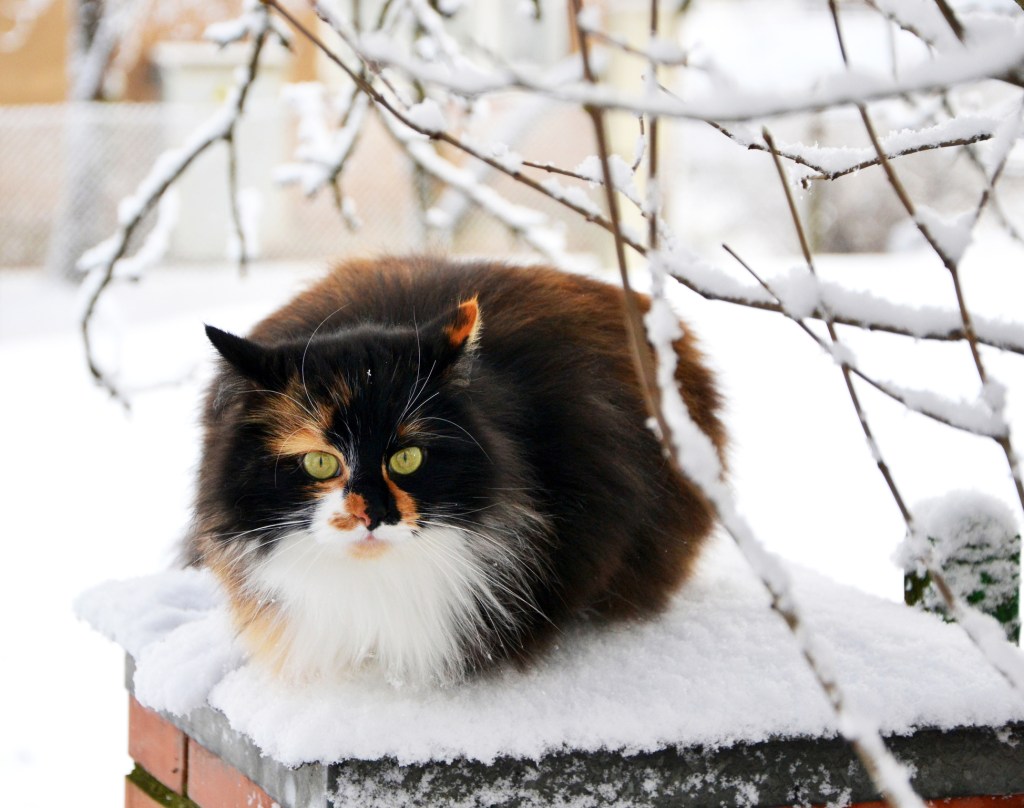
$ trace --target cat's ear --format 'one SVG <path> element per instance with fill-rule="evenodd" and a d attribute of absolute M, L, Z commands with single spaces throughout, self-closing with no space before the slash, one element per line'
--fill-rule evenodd
<path fill-rule="evenodd" d="M 207 337 L 222 357 L 239 373 L 250 380 L 266 386 L 273 386 L 278 375 L 278 357 L 274 351 L 245 338 L 237 336 L 206 324 L 205 329 Z"/>
<path fill-rule="evenodd" d="M 441 331 L 446 342 L 445 347 L 456 352 L 461 352 L 465 349 L 472 348 L 478 340 L 482 322 L 478 300 L 475 296 L 463 302 L 449 315 L 443 317 Z"/>

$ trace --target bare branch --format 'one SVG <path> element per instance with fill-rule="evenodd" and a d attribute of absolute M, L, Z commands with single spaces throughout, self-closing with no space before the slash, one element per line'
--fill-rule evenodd
<path fill-rule="evenodd" d="M 237 258 L 239 273 L 243 276 L 247 273 L 249 257 L 249 252 L 245 230 L 242 220 L 242 214 L 240 208 L 237 161 L 238 157 L 233 130 L 224 139 L 228 149 L 228 184 L 229 202 L 232 225 L 234 229 L 233 242 L 237 251 Z"/>

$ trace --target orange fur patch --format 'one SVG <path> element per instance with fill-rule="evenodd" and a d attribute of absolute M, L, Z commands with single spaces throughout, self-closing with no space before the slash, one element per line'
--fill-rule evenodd
<path fill-rule="evenodd" d="M 370 539 L 361 541 L 351 544 L 348 548 L 348 552 L 352 557 L 362 560 L 378 558 L 385 554 L 390 550 L 391 546 L 389 542 L 377 539 Z"/>
<path fill-rule="evenodd" d="M 412 525 L 418 521 L 419 515 L 412 497 L 393 482 L 388 475 L 386 468 L 382 468 L 383 477 L 395 501 L 403 522 L 407 524 Z"/>
<path fill-rule="evenodd" d="M 278 457 L 289 456 L 299 457 L 310 452 L 323 452 L 337 456 L 341 463 L 341 473 L 336 477 L 321 481 L 321 485 L 330 488 L 344 487 L 350 475 L 350 470 L 338 448 L 328 441 L 326 435 L 330 427 L 333 411 L 328 404 L 313 404 L 308 401 L 299 384 L 291 383 L 284 394 L 270 398 L 266 414 L 259 420 L 272 425 L 269 447 Z"/>
<path fill-rule="evenodd" d="M 244 591 L 244 571 L 239 566 L 237 556 L 230 551 L 213 553 L 207 558 L 207 563 L 226 588 L 233 620 L 244 643 L 252 654 L 267 662 L 279 674 L 287 657 L 287 644 L 285 640 L 283 619 L 276 605 L 272 602 L 257 600 Z"/>
<path fill-rule="evenodd" d="M 288 648 L 284 636 L 285 627 L 281 616 L 275 606 L 265 603 L 261 605 L 250 599 L 232 602 L 232 611 L 241 636 L 251 654 L 269 664 L 276 674 L 280 674 L 286 661 Z"/>
<path fill-rule="evenodd" d="M 333 527 L 340 530 L 353 530 L 363 524 L 366 513 L 366 500 L 358 493 L 349 493 L 345 499 L 345 507 L 348 512 L 347 514 L 333 514 L 328 523 Z"/>
<path fill-rule="evenodd" d="M 458 308 L 455 321 L 444 329 L 453 348 L 458 348 L 468 341 L 472 342 L 476 338 L 480 323 L 478 298 L 474 297 L 462 303 Z"/>

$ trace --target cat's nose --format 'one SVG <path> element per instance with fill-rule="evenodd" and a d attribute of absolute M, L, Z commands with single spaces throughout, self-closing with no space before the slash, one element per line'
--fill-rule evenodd
<path fill-rule="evenodd" d="M 346 504 L 350 514 L 361 522 L 371 532 L 381 524 L 381 520 L 364 497 L 357 494 L 352 494 L 347 499 Z"/>

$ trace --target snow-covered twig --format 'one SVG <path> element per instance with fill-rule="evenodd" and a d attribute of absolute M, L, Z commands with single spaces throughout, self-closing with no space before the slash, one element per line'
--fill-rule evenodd
<path fill-rule="evenodd" d="M 324 124 L 323 89 L 321 85 L 299 84 L 288 88 L 287 97 L 297 111 L 299 119 L 298 135 L 299 143 L 296 152 L 296 162 L 279 167 L 275 173 L 277 181 L 283 183 L 298 183 L 307 196 L 313 197 L 328 185 L 335 189 L 339 210 L 343 207 L 338 186 L 342 174 L 354 150 L 365 123 L 370 100 L 366 95 L 355 89 L 343 98 L 340 106 L 341 116 L 340 124 L 333 134 L 328 134 Z"/>
<path fill-rule="evenodd" d="M 679 322 L 664 296 L 664 279 L 667 275 L 655 252 L 651 265 L 653 279 L 651 312 L 648 316 L 646 333 L 658 356 L 658 376 L 663 407 L 671 421 L 675 440 L 671 447 L 672 454 L 683 473 L 697 484 L 714 507 L 719 520 L 735 542 L 770 596 L 771 606 L 790 629 L 800 651 L 834 711 L 840 731 L 854 748 L 873 781 L 891 805 L 924 807 L 910 785 L 908 771 L 886 748 L 876 724 L 858 712 L 845 696 L 833 664 L 811 633 L 793 596 L 790 576 L 778 560 L 766 551 L 738 510 L 729 489 L 722 481 L 722 469 L 710 440 L 692 420 L 675 384 L 675 358 L 673 343 L 679 336 Z"/>
<path fill-rule="evenodd" d="M 849 397 L 872 456 L 906 525 L 909 546 L 914 560 L 927 570 L 951 615 L 963 620 L 962 626 L 968 636 L 993 668 L 1024 698 L 1024 659 L 996 648 L 992 638 L 992 631 L 982 615 L 963 602 L 948 584 L 926 537 L 922 536 L 875 438 L 853 383 L 851 368 L 832 320 L 826 319 L 829 338 L 837 353 Z M 816 277 L 813 259 L 797 207 L 788 183 L 781 157 L 776 150 L 770 134 L 765 130 L 764 139 L 769 148 L 783 189 L 805 261 L 812 277 Z M 999 421 L 1002 427 L 998 434 L 990 436 L 998 443 L 1008 441 L 1009 426 L 1003 421 L 1001 407 L 993 407 L 993 414 Z M 1005 645 L 1005 634 L 998 628 L 999 639 Z M 829 0 L 833 10 L 835 0 Z"/>
<path fill-rule="evenodd" d="M 995 118 L 964 116 L 921 130 L 911 130 L 894 133 L 880 140 L 887 159 L 892 160 L 923 152 L 970 145 L 990 140 L 1001 123 Z M 880 159 L 873 149 L 831 148 L 793 144 L 777 146 L 777 152 L 783 157 L 816 173 L 801 180 L 805 185 L 814 180 L 834 180 L 880 164 Z M 712 121 L 712 126 L 738 144 L 750 150 L 769 151 L 763 141 Z"/>
<path fill-rule="evenodd" d="M 392 136 L 415 163 L 419 167 L 435 178 L 469 198 L 482 210 L 497 220 L 523 241 L 554 264 L 566 269 L 577 269 L 577 263 L 562 248 L 561 237 L 549 227 L 545 216 L 537 211 L 513 204 L 489 187 L 477 181 L 473 174 L 447 161 L 432 148 L 430 141 L 418 133 L 403 127 L 392 116 L 382 115 L 382 121 Z"/>
<path fill-rule="evenodd" d="M 604 111 L 598 106 L 584 106 L 584 110 L 590 118 L 594 132 L 611 229 L 615 245 L 616 261 L 624 293 L 624 306 L 631 351 L 635 368 L 640 381 L 648 411 L 656 422 L 658 433 L 667 445 L 671 445 L 671 428 L 662 410 L 655 366 L 645 346 L 643 319 L 637 294 L 632 290 L 629 276 L 622 227 L 620 222 L 618 203 L 604 123 Z M 598 83 L 590 60 L 588 40 L 582 19 L 583 11 L 581 0 L 570 0 L 569 5 L 576 27 L 577 39 L 579 43 L 585 80 L 592 85 Z"/>
<path fill-rule="evenodd" d="M 407 127 L 429 138 L 441 141 L 559 204 L 583 220 L 597 225 L 612 233 L 612 224 L 583 193 L 576 189 L 567 189 L 553 182 L 537 180 L 522 171 L 529 166 L 525 161 L 512 163 L 485 152 L 446 131 L 431 130 L 418 123 L 372 85 L 368 79 L 348 65 L 329 47 L 275 0 L 267 0 L 266 4 L 274 9 L 346 73 L 361 92 Z M 956 312 L 897 305 L 868 293 L 853 293 L 823 282 L 822 297 L 831 307 L 834 321 L 839 324 L 932 340 L 955 341 L 965 338 Z M 705 298 L 770 311 L 781 312 L 779 305 L 759 287 L 736 283 L 721 270 L 705 262 L 687 257 L 681 260 L 675 254 L 666 269 L 686 287 Z M 1024 328 L 995 321 L 977 320 L 974 327 L 981 342 L 1024 355 Z M 325 8 L 320 8 L 321 14 L 364 63 L 373 66 L 373 58 L 358 49 L 365 40 Z M 620 229 L 619 238 L 637 254 L 647 255 L 646 244 Z M 594 176 L 583 177 L 577 172 L 563 171 L 558 172 L 594 181 Z M 808 315 L 821 320 L 822 312 L 816 310 Z M 659 111 L 655 108 L 649 113 L 657 117 Z M 560 84 L 544 83 L 549 89 Z"/>
<path fill-rule="evenodd" d="M 80 324 L 89 369 L 96 382 L 115 398 L 127 404 L 126 400 L 109 374 L 101 368 L 93 352 L 91 333 L 92 320 L 101 296 L 114 279 L 116 266 L 125 255 L 130 239 L 147 214 L 195 159 L 209 147 L 220 141 L 230 141 L 243 111 L 248 92 L 256 77 L 259 58 L 270 31 L 268 14 L 264 12 L 253 18 L 259 21 L 250 32 L 252 42 L 247 65 L 240 72 L 230 95 L 222 108 L 190 137 L 184 145 L 161 155 L 132 195 L 121 201 L 118 213 L 119 227 L 112 236 L 83 256 L 78 268 L 88 273 L 86 285 L 87 298 Z"/>
<path fill-rule="evenodd" d="M 836 350 L 810 328 L 803 320 L 804 312 L 786 303 L 795 296 L 806 299 L 820 296 L 820 280 L 810 276 L 795 289 L 791 287 L 785 292 L 775 287 L 762 277 L 727 244 L 724 249 L 770 294 L 778 301 L 784 315 L 796 325 L 827 354 L 843 362 L 853 374 L 872 387 L 907 409 L 947 426 L 981 437 L 993 438 L 1005 433 L 1006 421 L 984 402 L 954 401 L 929 391 L 906 388 L 893 382 L 877 380 L 858 366 L 854 354 L 845 346 L 840 350 Z"/>
<path fill-rule="evenodd" d="M 646 320 L 640 316 L 638 303 L 630 286 L 601 108 L 589 107 L 601 163 L 608 208 L 616 243 L 616 257 L 624 289 L 627 327 L 642 388 L 660 440 L 676 468 L 701 490 L 771 596 L 771 604 L 792 632 L 801 652 L 834 711 L 841 731 L 851 744 L 875 785 L 893 806 L 923 808 L 923 803 L 910 786 L 908 771 L 887 751 L 877 728 L 856 712 L 843 692 L 831 664 L 813 638 L 793 598 L 790 578 L 782 566 L 767 554 L 737 510 L 724 480 L 724 470 L 711 439 L 694 423 L 677 385 L 675 343 L 682 335 L 679 323 L 665 296 L 664 286 L 667 275 L 659 264 L 656 251 L 651 250 L 652 298 Z M 588 62 L 588 38 L 580 22 L 581 0 L 571 0 L 586 78 L 595 81 Z M 650 357 L 645 342 L 655 347 L 655 361 Z"/>
<path fill-rule="evenodd" d="M 385 96 L 364 76 L 349 66 L 315 34 L 306 27 L 276 0 L 265 0 L 265 4 L 273 8 L 347 74 L 357 87 L 373 101 L 376 106 L 384 110 L 408 128 L 431 139 L 443 142 L 519 182 L 540 194 L 561 204 L 586 221 L 594 223 L 610 231 L 612 227 L 607 220 L 595 213 L 593 207 L 584 203 L 570 194 L 560 195 L 552 191 L 542 183 L 523 173 L 520 166 L 512 164 L 485 152 L 444 130 L 440 130 L 427 126 Z M 326 9 L 320 9 L 326 19 L 339 33 L 345 41 L 355 43 L 358 37 L 333 15 L 328 14 Z M 356 54 L 367 64 L 373 64 L 373 59 L 357 49 Z"/>
<path fill-rule="evenodd" d="M 989 192 L 984 192 L 978 206 L 953 224 L 943 220 L 931 211 L 920 208 L 914 203 L 885 152 L 866 106 L 862 103 L 856 105 L 865 129 L 889 183 L 910 218 L 950 274 L 965 339 L 968 344 L 983 390 L 1003 391 L 1003 386 L 990 377 L 980 352 L 980 343 L 972 315 L 966 303 L 960 276 L 960 260 L 969 242 L 972 230 L 987 202 Z M 1020 506 L 1024 510 L 1024 478 L 1008 425 L 1005 434 L 995 438 L 1003 452 L 1009 467 Z M 836 0 L 829 0 L 829 6 L 844 63 L 848 65 L 849 61 L 843 38 Z M 1002 416 L 1003 398 L 1000 391 L 990 396 L 997 414 Z M 1008 147 L 997 160 L 997 167 L 991 176 L 993 181 L 997 178 L 1009 152 Z M 944 6 L 944 0 L 935 0 Z"/>
<path fill-rule="evenodd" d="M 508 67 L 488 72 L 479 69 L 458 72 L 421 60 L 381 38 L 363 37 L 354 46 L 364 60 L 400 70 L 426 86 L 432 86 L 466 97 L 516 90 L 539 93 L 568 104 L 678 119 L 725 123 L 757 120 L 796 113 L 813 112 L 850 104 L 865 104 L 911 93 L 940 91 L 956 85 L 994 79 L 1021 84 L 1024 65 L 1024 30 L 1014 28 L 939 55 L 926 64 L 909 68 L 896 79 L 847 71 L 823 77 L 808 89 L 774 93 L 758 89 L 733 88 L 724 93 L 720 87 L 688 100 L 663 93 L 652 99 L 646 91 L 642 94 L 587 82 L 555 85 L 526 72 Z"/>

